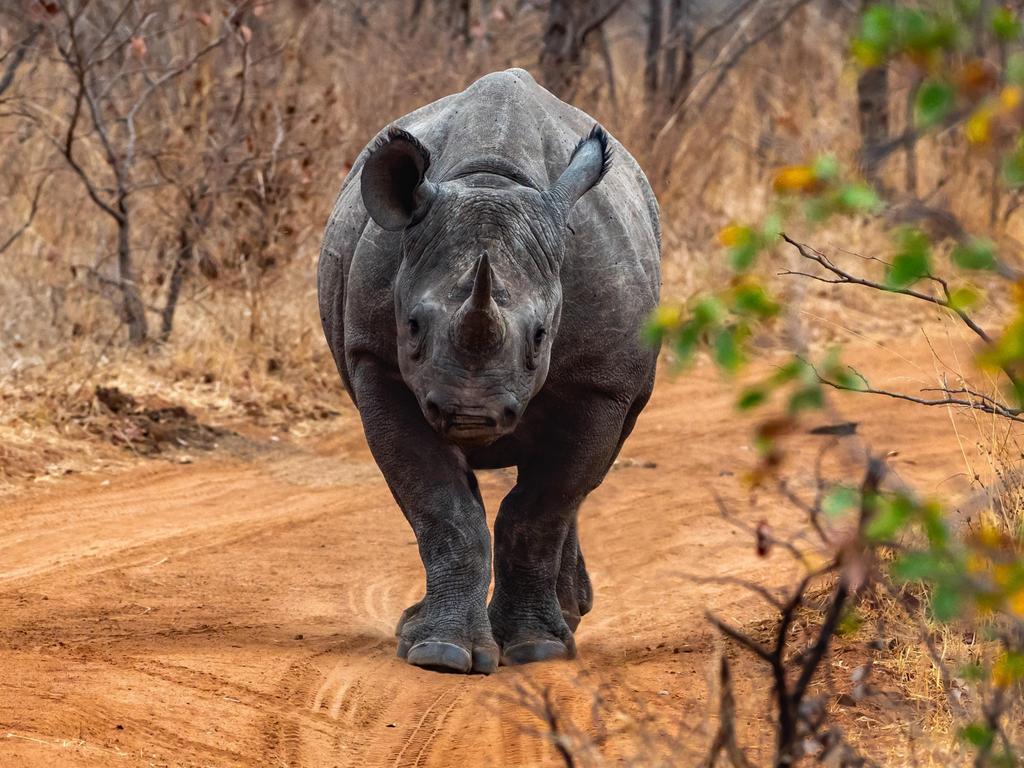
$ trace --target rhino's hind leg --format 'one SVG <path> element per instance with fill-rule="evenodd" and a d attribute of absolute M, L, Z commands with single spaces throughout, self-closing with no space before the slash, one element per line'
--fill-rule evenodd
<path fill-rule="evenodd" d="M 592 588 L 578 540 L 577 525 L 574 519 L 567 534 L 562 550 L 556 590 L 563 617 L 571 630 L 575 632 L 583 615 L 587 614 L 592 609 L 593 599 Z"/>
<path fill-rule="evenodd" d="M 495 525 L 495 589 L 489 609 L 492 631 L 501 648 L 501 663 L 509 665 L 563 658 L 573 658 L 576 654 L 575 639 L 558 600 L 556 588 L 559 572 L 560 555 L 568 528 L 568 520 L 556 514 L 535 514 L 530 492 L 518 485 L 502 503 Z"/>

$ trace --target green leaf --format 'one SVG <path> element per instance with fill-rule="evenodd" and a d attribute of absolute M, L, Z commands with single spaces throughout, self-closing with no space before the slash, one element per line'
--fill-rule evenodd
<path fill-rule="evenodd" d="M 916 510 L 921 520 L 927 538 L 932 547 L 939 548 L 945 547 L 949 541 L 949 530 L 943 515 L 941 507 L 932 500 L 920 506 Z"/>
<path fill-rule="evenodd" d="M 877 510 L 868 525 L 866 531 L 868 538 L 877 541 L 891 541 L 911 518 L 912 508 L 906 497 L 898 496 L 894 498 L 884 498 L 880 500 Z"/>
<path fill-rule="evenodd" d="M 1011 9 L 1005 6 L 999 6 L 993 14 L 991 21 L 991 25 L 993 32 L 998 39 L 1007 42 L 1014 40 L 1020 36 L 1021 30 L 1021 23 Z"/>
<path fill-rule="evenodd" d="M 843 365 L 840 359 L 841 350 L 840 346 L 833 346 L 828 351 L 820 367 L 823 373 L 824 378 L 845 389 L 859 391 L 863 391 L 867 386 L 865 381 L 854 373 L 851 367 Z"/>
<path fill-rule="evenodd" d="M 1024 52 L 1018 51 L 1008 56 L 1005 72 L 1005 78 L 1009 84 L 1018 85 L 1024 85 Z"/>
<path fill-rule="evenodd" d="M 830 489 L 823 498 L 821 504 L 822 511 L 827 517 L 835 518 L 860 504 L 860 494 L 858 490 L 847 486 L 838 485 Z"/>
<path fill-rule="evenodd" d="M 692 315 L 694 323 L 701 329 L 707 328 L 718 324 L 726 314 L 726 309 L 721 300 L 715 296 L 703 296 L 694 304 Z"/>
<path fill-rule="evenodd" d="M 1018 151 L 1005 158 L 1002 164 L 1001 173 L 1003 182 L 1008 186 L 1012 188 L 1016 188 L 1024 186 L 1024 152 Z"/>
<path fill-rule="evenodd" d="M 957 10 L 961 15 L 969 18 L 975 16 L 981 8 L 981 0 L 955 0 L 955 5 Z"/>
<path fill-rule="evenodd" d="M 968 310 L 977 305 L 982 299 L 981 294 L 974 288 L 967 285 L 952 288 L 948 301 L 949 305 L 952 309 L 961 311 Z"/>
<path fill-rule="evenodd" d="M 932 17 L 926 16 L 919 9 L 902 7 L 897 9 L 897 26 L 904 46 L 909 49 L 917 51 L 926 51 L 933 46 L 933 32 L 934 22 Z"/>
<path fill-rule="evenodd" d="M 851 635 L 857 632 L 863 624 L 863 620 L 855 607 L 849 607 L 843 613 L 838 623 L 836 630 L 837 635 L 842 637 Z"/>
<path fill-rule="evenodd" d="M 986 749 L 991 747 L 995 736 L 992 730 L 987 726 L 981 723 L 972 723 L 961 728 L 958 732 L 958 738 L 970 744 L 979 749 Z"/>
<path fill-rule="evenodd" d="M 714 343 L 714 358 L 719 367 L 730 373 L 735 373 L 743 363 L 744 359 L 739 338 L 740 332 L 736 326 L 728 326 L 720 329 L 715 336 Z"/>
<path fill-rule="evenodd" d="M 691 321 L 682 326 L 679 331 L 674 340 L 673 349 L 680 363 L 684 364 L 690 361 L 693 357 L 696 351 L 700 336 L 700 330 L 696 324 Z"/>
<path fill-rule="evenodd" d="M 829 196 L 819 196 L 808 199 L 804 207 L 804 215 L 809 221 L 819 223 L 828 218 L 834 211 L 834 206 Z"/>
<path fill-rule="evenodd" d="M 765 221 L 762 227 L 762 238 L 766 247 L 773 245 L 778 239 L 782 230 L 782 223 L 781 216 L 777 213 L 772 213 L 766 217 Z"/>
<path fill-rule="evenodd" d="M 760 319 L 766 319 L 775 315 L 780 311 L 780 305 L 769 296 L 760 284 L 745 282 L 735 287 L 733 295 L 733 304 L 732 308 L 735 313 L 743 315 L 752 315 Z"/>
<path fill-rule="evenodd" d="M 766 391 L 757 387 L 750 387 L 742 392 L 737 403 L 738 410 L 750 410 L 760 405 L 766 401 L 768 395 Z"/>
<path fill-rule="evenodd" d="M 1015 683 L 1024 678 L 1024 653 L 1013 650 L 1008 650 L 997 663 L 997 668 L 999 672 L 1004 678 L 1007 683 Z"/>
<path fill-rule="evenodd" d="M 935 581 L 947 576 L 947 564 L 944 558 L 937 554 L 930 552 L 912 551 L 901 554 L 894 562 L 891 571 L 893 578 L 898 581 L 905 582 L 922 580 L 927 581 Z"/>
<path fill-rule="evenodd" d="M 860 39 L 876 49 L 885 50 L 892 42 L 894 31 L 894 19 L 891 7 L 885 4 L 878 3 L 869 7 L 861 17 Z"/>
<path fill-rule="evenodd" d="M 810 366 L 801 358 L 794 357 L 775 371 L 770 380 L 777 385 L 783 384 L 793 380 L 801 376 Z"/>
<path fill-rule="evenodd" d="M 837 200 L 840 207 L 849 212 L 869 212 L 878 209 L 881 205 L 881 200 L 872 188 L 865 184 L 855 183 L 844 185 L 838 192 Z"/>
<path fill-rule="evenodd" d="M 958 245 L 952 250 L 952 258 L 955 264 L 963 269 L 976 270 L 992 270 L 996 267 L 995 246 L 991 241 L 979 238 L 973 238 L 966 242 Z"/>
<path fill-rule="evenodd" d="M 963 604 L 964 595 L 959 589 L 952 585 L 945 582 L 937 584 L 931 596 L 931 611 L 935 619 L 944 623 L 949 621 L 959 615 Z"/>
<path fill-rule="evenodd" d="M 952 108 L 955 100 L 955 91 L 949 84 L 941 81 L 930 80 L 925 82 L 918 91 L 915 108 L 916 121 L 919 126 L 927 128 L 939 123 L 948 115 Z"/>
<path fill-rule="evenodd" d="M 790 414 L 794 414 L 800 411 L 807 410 L 816 410 L 822 408 L 824 404 L 824 398 L 821 386 L 816 380 L 814 383 L 804 385 L 791 395 L 788 404 L 788 410 Z"/>
<path fill-rule="evenodd" d="M 966 663 L 957 669 L 957 676 L 969 681 L 978 682 L 984 679 L 986 674 L 985 668 L 981 665 L 977 663 Z"/>
<path fill-rule="evenodd" d="M 907 229 L 901 235 L 901 249 L 894 258 L 886 276 L 886 284 L 889 289 L 898 290 L 908 287 L 929 274 L 930 270 L 930 243 L 926 235 L 919 230 Z"/>
<path fill-rule="evenodd" d="M 753 264 L 760 250 L 760 242 L 755 238 L 750 238 L 736 245 L 729 249 L 729 257 L 730 267 L 737 272 L 743 272 L 749 269 Z"/>
<path fill-rule="evenodd" d="M 818 181 L 823 182 L 831 181 L 837 178 L 839 173 L 839 164 L 835 157 L 831 155 L 822 155 L 817 157 L 812 167 L 814 176 Z"/>

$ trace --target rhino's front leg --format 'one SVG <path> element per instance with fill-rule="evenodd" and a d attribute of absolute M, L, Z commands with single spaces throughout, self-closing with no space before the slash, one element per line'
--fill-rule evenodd
<path fill-rule="evenodd" d="M 396 500 L 414 530 L 426 577 L 425 598 L 404 613 L 397 631 L 399 638 L 398 653 L 411 664 L 424 667 L 490 673 L 497 667 L 498 649 L 491 632 L 485 606 L 490 577 L 490 538 L 476 482 L 460 451 L 442 442 L 423 417 L 413 395 L 396 375 L 373 362 L 362 362 L 353 373 L 353 387 L 370 448 Z"/>
<path fill-rule="evenodd" d="M 590 585 L 583 568 L 576 537 L 576 513 L 585 496 L 600 484 L 611 464 L 621 442 L 622 431 L 627 409 L 615 401 L 596 397 L 586 403 L 572 403 L 572 416 L 562 416 L 552 434 L 545 436 L 544 447 L 520 466 L 518 482 L 502 503 L 495 524 L 495 589 L 489 609 L 492 631 L 502 649 L 502 663 L 513 664 L 576 656 L 573 632 L 581 614 L 589 609 Z M 579 580 L 560 573 L 564 565 L 577 574 L 582 570 Z M 562 562 L 568 556 L 572 562 Z"/>

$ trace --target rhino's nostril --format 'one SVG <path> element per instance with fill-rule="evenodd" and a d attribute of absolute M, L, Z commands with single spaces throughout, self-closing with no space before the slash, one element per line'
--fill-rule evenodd
<path fill-rule="evenodd" d="M 504 426 L 509 426 L 515 423 L 519 417 L 516 409 L 510 406 L 506 406 L 503 410 L 502 414 L 502 418 Z"/>
<path fill-rule="evenodd" d="M 434 398 L 433 394 L 428 394 L 425 399 L 425 408 L 428 419 L 434 426 L 439 426 L 442 420 L 442 416 L 440 408 L 437 402 Z"/>

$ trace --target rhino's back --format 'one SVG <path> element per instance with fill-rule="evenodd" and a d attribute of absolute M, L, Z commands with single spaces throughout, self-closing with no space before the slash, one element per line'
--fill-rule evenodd
<path fill-rule="evenodd" d="M 519 170 L 536 188 L 543 189 L 554 183 L 563 170 L 574 147 L 593 127 L 595 120 L 584 112 L 562 101 L 541 86 L 524 69 L 510 69 L 483 76 L 461 92 L 444 97 L 393 121 L 416 136 L 431 150 L 431 167 L 427 176 L 436 183 L 451 178 L 466 168 L 496 158 Z M 614 159 L 611 170 L 602 182 L 583 199 L 588 201 L 602 198 L 636 208 L 646 227 L 660 245 L 660 229 L 657 204 L 645 175 L 628 151 L 612 136 Z M 343 188 L 357 185 L 362 166 L 377 138 L 373 138 L 356 160 Z M 357 195 L 343 205 L 362 207 Z"/>

